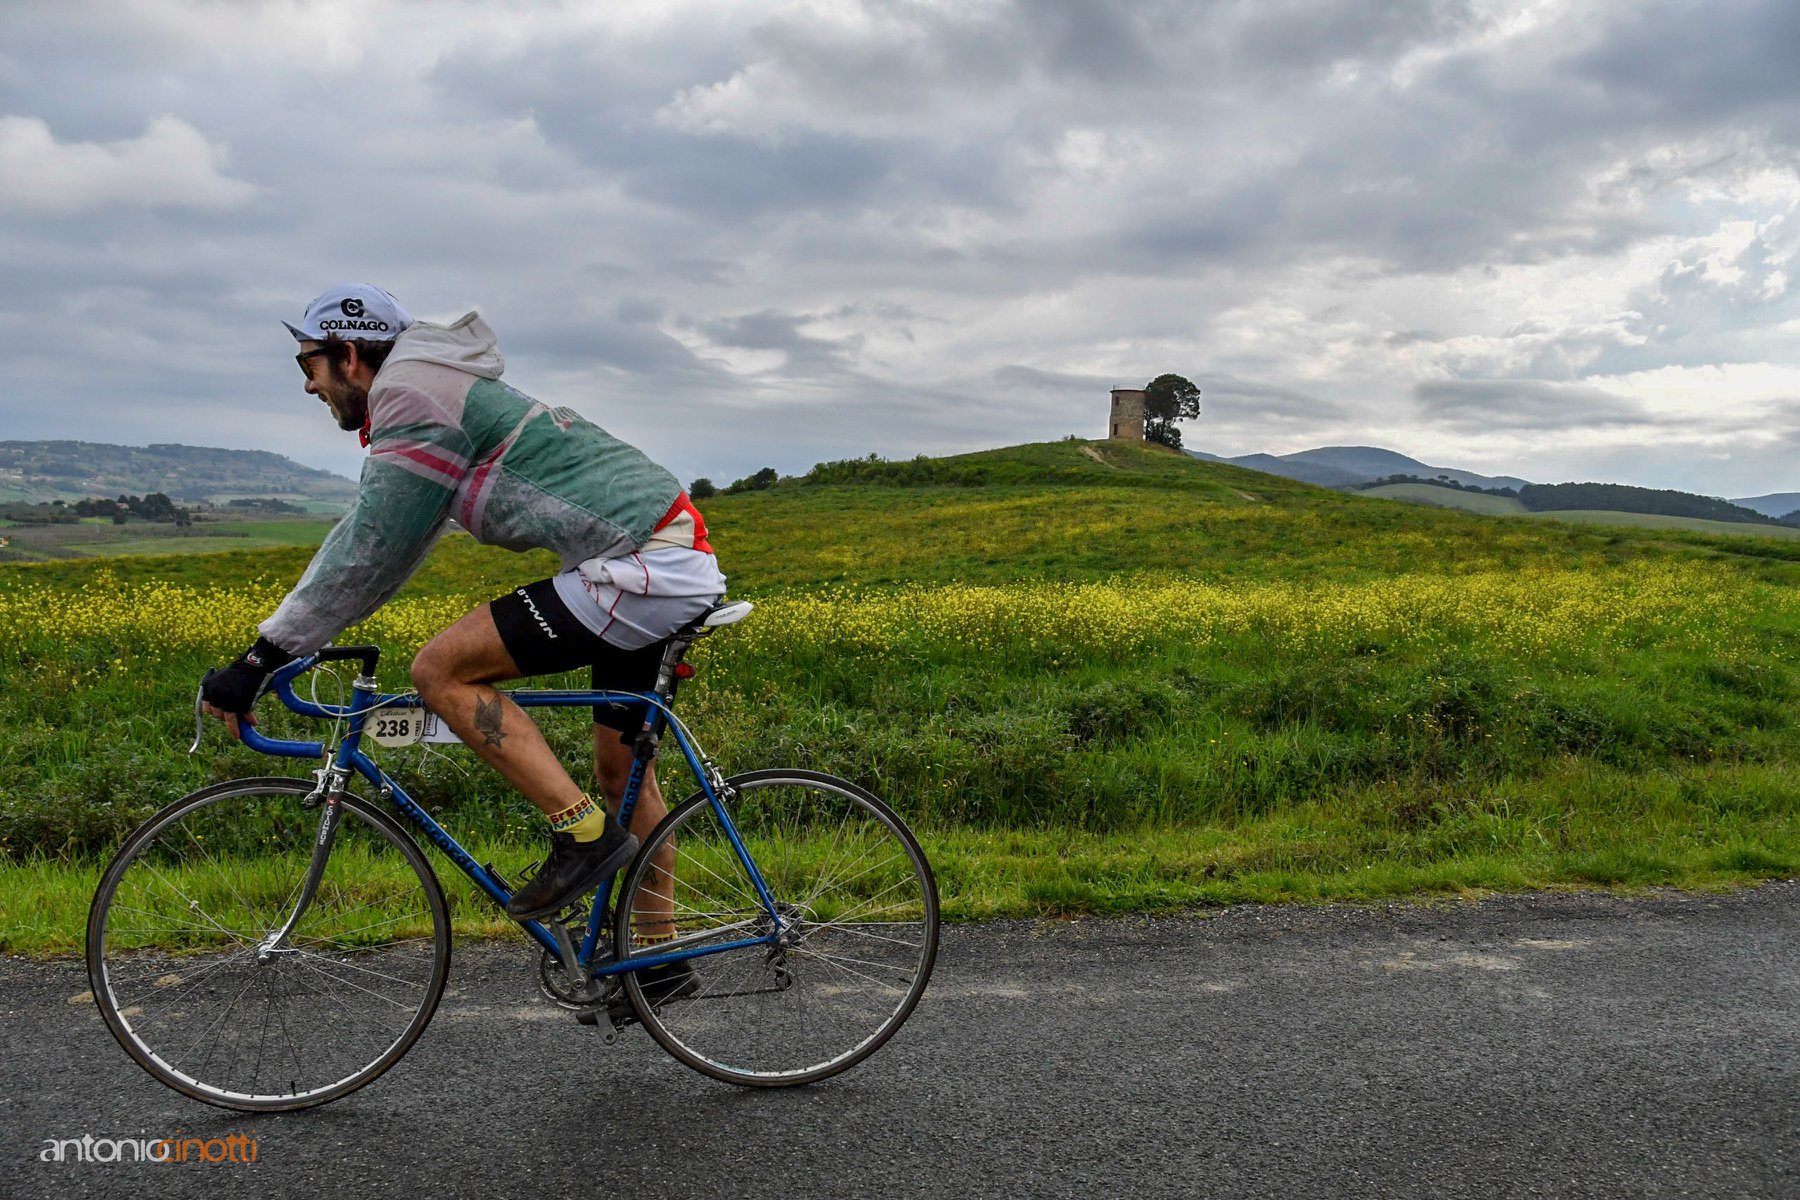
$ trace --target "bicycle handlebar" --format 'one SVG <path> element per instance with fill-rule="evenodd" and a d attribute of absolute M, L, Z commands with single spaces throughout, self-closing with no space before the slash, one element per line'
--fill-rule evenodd
<path fill-rule="evenodd" d="M 326 646 L 311 656 L 309 666 L 334 661 L 341 661 L 355 659 L 361 662 L 363 675 L 372 677 L 375 673 L 382 650 L 375 645 L 354 645 L 352 646 Z"/>
<path fill-rule="evenodd" d="M 292 689 L 293 681 L 307 671 L 326 662 L 355 660 L 360 662 L 363 675 L 373 677 L 381 654 L 380 648 L 372 645 L 327 646 L 311 655 L 302 657 L 271 673 L 264 693 L 274 693 L 287 708 L 303 715 L 329 718 L 335 715 L 321 706 L 297 696 Z M 250 724 L 239 722 L 239 739 L 244 746 L 261 753 L 289 757 L 321 757 L 324 752 L 323 743 L 292 741 L 265 737 Z M 201 743 L 204 728 L 203 694 L 197 688 L 195 700 L 196 733 L 189 750 L 190 754 L 197 752 Z"/>
<path fill-rule="evenodd" d="M 372 676 L 381 652 L 376 646 L 328 646 L 313 654 L 297 659 L 271 674 L 264 694 L 273 694 L 289 710 L 299 715 L 335 721 L 358 716 L 395 701 L 410 699 L 410 706 L 417 706 L 418 699 L 409 693 L 389 696 L 377 695 L 366 707 L 327 705 L 296 695 L 293 685 L 299 676 L 327 661 L 360 660 L 365 675 Z M 575 706 L 621 702 L 649 704 L 675 719 L 659 692 L 616 692 L 603 689 L 590 692 L 545 690 L 509 693 L 520 707 Z M 275 739 L 264 736 L 251 723 L 238 722 L 238 738 L 243 745 L 257 752 L 281 757 L 320 758 L 328 751 L 324 742 Z M 198 752 L 205 723 L 201 693 L 197 691 L 195 701 L 196 735 L 188 753 Z"/>

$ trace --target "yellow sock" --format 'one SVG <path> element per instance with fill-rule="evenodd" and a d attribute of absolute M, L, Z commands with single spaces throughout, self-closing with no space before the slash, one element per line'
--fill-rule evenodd
<path fill-rule="evenodd" d="M 607 814 L 584 793 L 581 801 L 565 810 L 550 816 L 550 822 L 554 831 L 571 834 L 576 842 L 591 842 L 601 837 L 605 830 Z"/>
<path fill-rule="evenodd" d="M 671 941 L 676 937 L 672 929 L 669 933 L 657 934 L 651 934 L 635 933 L 634 938 L 634 949 L 641 949 L 653 947 Z M 657 968 L 645 968 L 652 971 L 664 969 L 658 966 Z"/>

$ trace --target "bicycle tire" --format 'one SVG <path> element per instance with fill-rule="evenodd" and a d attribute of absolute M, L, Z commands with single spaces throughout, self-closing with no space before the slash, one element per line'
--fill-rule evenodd
<path fill-rule="evenodd" d="M 443 993 L 450 964 L 450 924 L 441 886 L 419 847 L 391 817 L 356 795 L 345 793 L 336 838 L 315 898 L 281 950 L 259 962 L 258 943 L 286 923 L 309 863 L 322 809 L 301 807 L 311 781 L 261 776 L 199 789 L 159 811 L 129 836 L 103 874 L 88 915 L 86 956 L 93 996 L 108 1027 L 132 1059 L 160 1082 L 198 1101 L 242 1111 L 285 1111 L 327 1103 L 370 1083 L 401 1058 L 427 1026 Z"/>
<path fill-rule="evenodd" d="M 938 896 L 930 865 L 904 822 L 876 796 L 848 781 L 815 772 L 778 769 L 744 773 L 725 781 L 735 795 L 728 808 L 787 925 L 785 943 L 726 950 L 685 960 L 695 976 L 691 987 L 645 986 L 637 972 L 623 975 L 623 989 L 645 1030 L 676 1059 L 711 1078 L 749 1087 L 781 1087 L 817 1082 L 861 1062 L 891 1038 L 917 1006 L 934 966 L 938 937 Z M 614 945 L 622 951 L 634 945 L 635 931 L 666 935 L 669 908 L 678 947 L 734 941 L 769 933 L 775 928 L 704 792 L 689 797 L 658 824 L 629 868 L 618 911 Z M 674 853 L 674 884 L 666 887 L 656 859 L 666 846 Z"/>

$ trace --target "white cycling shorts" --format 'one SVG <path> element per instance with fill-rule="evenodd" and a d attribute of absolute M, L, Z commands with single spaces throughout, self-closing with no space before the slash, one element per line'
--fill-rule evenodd
<path fill-rule="evenodd" d="M 725 593 L 726 581 L 713 554 L 694 549 L 663 547 L 612 559 L 589 559 L 553 578 L 558 597 L 579 621 L 604 641 L 625 650 L 638 649 L 667 638 L 717 602 Z"/>

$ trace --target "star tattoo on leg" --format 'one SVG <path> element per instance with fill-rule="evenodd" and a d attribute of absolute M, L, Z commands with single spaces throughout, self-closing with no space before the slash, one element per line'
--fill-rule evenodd
<path fill-rule="evenodd" d="M 490 692 L 491 700 L 482 698 L 478 693 L 476 698 L 474 721 L 476 729 L 484 735 L 486 745 L 499 747 L 507 735 L 502 732 L 502 723 L 504 698 L 497 692 Z"/>

